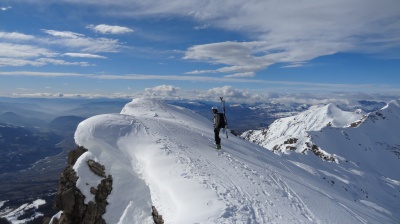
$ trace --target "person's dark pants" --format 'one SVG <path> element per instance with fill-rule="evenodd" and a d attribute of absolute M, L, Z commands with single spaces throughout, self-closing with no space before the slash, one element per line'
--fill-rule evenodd
<path fill-rule="evenodd" d="M 219 137 L 220 129 L 222 128 L 216 128 L 214 129 L 215 137 L 215 143 L 218 145 L 222 144 L 221 143 L 221 138 Z"/>

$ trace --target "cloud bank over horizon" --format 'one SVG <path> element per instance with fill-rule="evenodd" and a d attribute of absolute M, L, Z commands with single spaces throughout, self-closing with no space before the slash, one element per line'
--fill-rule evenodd
<path fill-rule="evenodd" d="M 186 100 L 199 101 L 218 102 L 221 95 L 228 103 L 251 104 L 273 103 L 290 104 L 299 104 L 312 105 L 332 103 L 346 105 L 352 105 L 357 104 L 360 100 L 384 102 L 388 102 L 392 100 L 400 99 L 400 95 L 392 94 L 374 94 L 355 92 L 318 93 L 288 93 L 266 92 L 256 92 L 245 89 L 238 89 L 231 86 L 223 86 L 205 90 L 191 90 L 183 89 L 179 87 L 171 85 L 161 85 L 148 88 L 142 91 L 134 91 L 130 89 L 128 92 L 123 92 L 110 94 L 90 93 L 55 93 L 45 92 L 39 93 L 29 89 L 19 89 L 20 91 L 13 94 L 12 97 L 43 98 L 122 98 L 126 99 L 141 98 L 154 98 L 168 100 Z"/>

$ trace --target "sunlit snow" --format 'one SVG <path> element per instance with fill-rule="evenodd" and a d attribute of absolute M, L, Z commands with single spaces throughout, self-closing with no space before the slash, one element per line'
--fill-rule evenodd
<path fill-rule="evenodd" d="M 77 162 L 74 167 L 79 177 L 78 186 L 86 197 L 86 202 L 94 199 L 89 189 L 99 183 L 100 178 L 90 172 L 85 161 L 90 158 L 104 165 L 106 174 L 113 176 L 113 189 L 107 200 L 109 204 L 103 217 L 107 223 L 154 223 L 150 215 L 153 204 L 167 223 L 341 223 L 400 223 L 399 174 L 390 173 L 385 180 L 375 168 L 386 161 L 376 161 L 379 165 L 362 167 L 351 166 L 347 172 L 340 164 L 325 162 L 315 156 L 294 155 L 290 157 L 277 155 L 260 146 L 231 135 L 222 138 L 222 151 L 218 151 L 213 148 L 212 112 L 209 119 L 200 116 L 186 109 L 166 104 L 160 101 L 147 99 L 135 99 L 121 110 L 121 114 L 108 114 L 95 116 L 80 123 L 75 134 L 75 142 L 89 150 Z M 374 178 L 381 177 L 381 179 L 367 179 L 375 182 L 372 190 L 367 185 L 369 198 L 359 191 L 366 190 L 358 187 L 362 180 L 364 169 Z M 385 186 L 385 190 L 394 186 L 390 192 L 383 193 L 380 188 Z M 344 126 L 346 122 L 332 124 L 339 126 Z M 392 167 L 397 173 L 400 166 Z M 353 175 L 361 178 L 353 180 Z M 335 108 L 329 111 L 335 113 Z"/>

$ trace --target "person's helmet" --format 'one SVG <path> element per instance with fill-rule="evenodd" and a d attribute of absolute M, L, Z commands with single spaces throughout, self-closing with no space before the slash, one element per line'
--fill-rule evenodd
<path fill-rule="evenodd" d="M 214 110 L 218 110 L 219 109 L 215 106 L 214 106 L 210 109 Z"/>

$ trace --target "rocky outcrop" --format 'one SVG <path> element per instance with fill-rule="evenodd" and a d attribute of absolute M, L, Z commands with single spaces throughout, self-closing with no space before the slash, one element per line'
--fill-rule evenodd
<path fill-rule="evenodd" d="M 53 217 L 52 224 L 106 224 L 106 223 L 102 216 L 106 212 L 107 200 L 108 195 L 111 193 L 112 189 L 113 180 L 111 175 L 106 176 L 105 167 L 94 160 L 88 160 L 87 164 L 90 170 L 95 174 L 103 178 L 97 188 L 92 187 L 90 191 L 95 197 L 95 201 L 91 201 L 87 204 L 84 203 L 85 197 L 76 186 L 76 183 L 79 177 L 77 175 L 73 167 L 79 157 L 88 150 L 83 147 L 78 147 L 78 148 L 70 152 L 68 156 L 68 166 L 62 173 L 60 178 L 58 191 L 55 196 L 54 208 L 63 211 L 59 219 Z M 162 215 L 161 216 L 153 205 L 151 213 L 155 224 L 163 224 L 164 222 Z M 44 219 L 44 223 L 49 223 L 50 219 Z"/>
<path fill-rule="evenodd" d="M 92 188 L 91 192 L 95 197 L 95 202 L 91 201 L 87 204 L 84 203 L 85 197 L 76 186 L 76 183 L 78 179 L 77 175 L 73 168 L 73 166 L 79 157 L 87 150 L 82 147 L 79 147 L 75 150 L 70 152 L 68 158 L 68 166 L 61 174 L 58 191 L 55 196 L 55 201 L 53 207 L 63 212 L 59 219 L 53 219 L 53 224 L 73 224 L 77 223 L 84 224 L 106 224 L 102 216 L 106 212 L 107 198 L 112 190 L 112 176 L 110 175 L 106 178 L 104 166 L 90 159 L 87 163 L 90 169 L 96 174 L 104 178 L 96 188 Z"/>
<path fill-rule="evenodd" d="M 102 177 L 106 178 L 105 171 L 105 167 L 102 165 L 98 163 L 93 160 L 88 160 L 87 163 L 91 171 L 101 177 Z"/>
<path fill-rule="evenodd" d="M 163 221 L 162 214 L 161 216 L 153 205 L 152 207 L 152 216 L 155 223 L 156 224 L 164 224 L 164 219 Z"/>
<path fill-rule="evenodd" d="M 334 162 L 338 162 L 338 161 L 334 156 L 322 151 L 318 146 L 309 142 L 306 142 L 305 144 L 308 148 L 304 149 L 307 150 L 309 150 L 313 152 L 316 156 L 320 157 L 322 160 L 327 161 Z M 304 151 L 303 152 L 304 154 Z"/>

